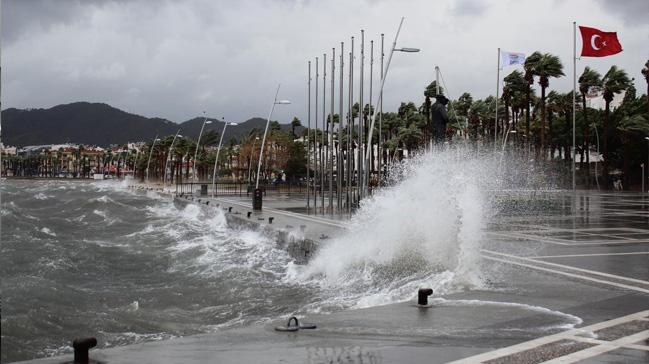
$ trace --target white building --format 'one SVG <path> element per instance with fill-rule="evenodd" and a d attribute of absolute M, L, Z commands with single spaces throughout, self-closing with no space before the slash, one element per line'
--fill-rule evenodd
<path fill-rule="evenodd" d="M 605 101 L 603 97 L 603 92 L 600 90 L 593 90 L 586 95 L 586 106 L 594 109 L 601 110 L 605 110 Z M 614 97 L 610 105 L 611 110 L 615 109 L 621 105 L 625 95 L 627 91 L 623 91 L 618 94 L 614 94 Z"/>
<path fill-rule="evenodd" d="M 17 153 L 17 148 L 13 146 L 4 146 L 4 144 L 2 143 L 0 143 L 0 153 L 7 155 L 16 155 Z"/>

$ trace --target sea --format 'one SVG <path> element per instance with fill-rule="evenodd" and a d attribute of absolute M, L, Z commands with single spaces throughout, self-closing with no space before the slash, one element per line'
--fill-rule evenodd
<path fill-rule="evenodd" d="M 323 245 L 311 263 L 299 265 L 270 237 L 257 230 L 227 225 L 223 211 L 204 205 L 177 206 L 169 195 L 129 188 L 133 181 L 26 180 L 4 179 L 0 182 L 1 212 L 0 216 L 1 362 L 10 362 L 71 353 L 72 338 L 94 336 L 102 347 L 112 347 L 261 324 L 283 317 L 363 308 L 411 300 L 419 287 L 434 288 L 436 296 L 462 291 L 502 289 L 502 274 L 494 275 L 483 267 L 479 252 L 485 240 L 485 230 L 493 214 L 488 182 L 497 165 L 453 151 L 446 153 L 426 154 L 391 169 L 391 185 L 364 201 L 348 224 L 347 232 Z M 556 314 L 569 325 L 579 324 L 580 319 Z"/>

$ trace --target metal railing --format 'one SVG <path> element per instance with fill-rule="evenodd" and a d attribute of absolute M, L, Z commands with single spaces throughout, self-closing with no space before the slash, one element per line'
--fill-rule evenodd
<path fill-rule="evenodd" d="M 175 190 L 176 195 L 211 196 L 251 196 L 255 188 L 254 184 L 239 182 L 225 181 L 227 182 L 218 182 L 213 185 L 211 182 L 187 182 L 177 183 Z M 306 194 L 306 186 L 299 184 L 278 183 L 280 184 L 269 184 L 259 185 L 265 195 L 271 194 L 294 195 L 301 195 Z"/>

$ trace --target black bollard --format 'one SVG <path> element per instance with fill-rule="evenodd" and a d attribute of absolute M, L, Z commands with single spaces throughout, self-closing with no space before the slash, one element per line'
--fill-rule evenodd
<path fill-rule="evenodd" d="M 270 217 L 268 218 L 269 224 L 272 224 L 274 219 L 274 217 Z"/>
<path fill-rule="evenodd" d="M 262 190 L 258 188 L 256 188 L 253 193 L 253 200 L 252 207 L 253 205 L 253 210 L 258 211 L 262 210 L 262 201 L 263 197 Z"/>
<path fill-rule="evenodd" d="M 97 344 L 97 340 L 93 336 L 89 338 L 78 338 L 73 340 L 74 356 L 74 364 L 85 364 L 89 363 L 89 349 L 95 347 Z"/>
<path fill-rule="evenodd" d="M 423 289 L 423 288 L 418 290 L 418 304 L 422 306 L 424 306 L 428 305 L 428 296 L 432 295 L 433 294 L 433 290 L 429 288 Z"/>
<path fill-rule="evenodd" d="M 252 213 L 253 212 L 248 211 L 247 214 L 247 218 L 250 218 Z"/>
<path fill-rule="evenodd" d="M 232 206 L 228 207 L 228 212 L 232 212 L 232 207 L 230 207 Z"/>

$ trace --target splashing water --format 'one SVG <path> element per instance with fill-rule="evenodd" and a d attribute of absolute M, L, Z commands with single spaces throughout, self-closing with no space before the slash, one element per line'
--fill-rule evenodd
<path fill-rule="evenodd" d="M 495 171 L 493 158 L 481 158 L 457 149 L 450 149 L 442 152 L 425 153 L 393 168 L 392 179 L 400 179 L 393 186 L 382 190 L 363 203 L 359 211 L 352 219 L 347 233 L 323 246 L 313 261 L 304 268 L 296 267 L 295 278 L 318 283 L 324 290 L 338 293 L 336 298 L 327 300 L 333 304 L 357 308 L 406 300 L 410 299 L 417 288 L 423 286 L 432 287 L 436 293 L 446 293 L 467 289 L 483 287 L 483 279 L 480 271 L 479 252 L 486 220 L 490 209 L 485 189 L 496 184 L 496 179 L 491 177 Z"/>

